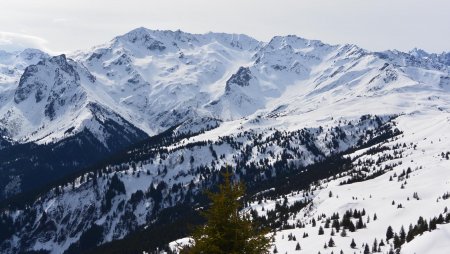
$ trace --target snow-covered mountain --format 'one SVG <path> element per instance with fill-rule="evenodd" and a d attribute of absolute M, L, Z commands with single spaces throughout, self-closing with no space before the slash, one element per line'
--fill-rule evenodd
<path fill-rule="evenodd" d="M 381 239 L 390 224 L 398 233 L 400 225 L 408 226 L 422 216 L 427 219 L 442 212 L 448 201 L 441 198 L 449 188 L 445 167 L 449 141 L 445 137 L 450 117 L 450 70 L 448 53 L 430 54 L 418 49 L 407 53 L 396 51 L 370 52 L 353 45 L 331 45 L 294 36 L 276 36 L 266 44 L 244 35 L 212 33 L 191 34 L 180 31 L 162 31 L 139 28 L 90 50 L 52 57 L 35 52 L 28 57 L 5 53 L 1 54 L 0 103 L 0 152 L 9 155 L 0 165 L 8 174 L 1 182 L 5 198 L 19 192 L 32 173 L 19 170 L 17 147 L 33 144 L 41 149 L 73 151 L 73 143 L 89 150 L 102 149 L 104 157 L 138 143 L 100 165 L 88 168 L 76 176 L 65 179 L 26 199 L 24 206 L 4 206 L 0 225 L 7 229 L 0 236 L 0 249 L 6 253 L 47 250 L 53 253 L 85 251 L 97 245 L 128 237 L 140 229 L 150 233 L 165 217 L 176 218 L 172 210 L 183 204 L 202 204 L 201 190 L 214 184 L 220 176 L 219 171 L 227 164 L 237 168 L 236 177 L 248 182 L 250 192 L 275 193 L 261 202 L 252 203 L 246 210 L 255 209 L 259 215 L 267 215 L 287 194 L 288 206 L 302 200 L 302 209 L 292 212 L 278 228 L 275 245 L 280 253 L 295 251 L 296 241 L 287 241 L 290 232 L 295 235 L 305 253 L 352 252 L 349 241 L 354 238 L 359 252 L 363 243 L 372 244 L 374 238 Z M 324 248 L 332 229 L 324 226 L 325 235 L 317 236 L 316 231 L 334 212 L 342 215 L 349 209 L 364 209 L 367 214 L 363 218 L 367 225 L 341 238 L 338 233 L 333 238 L 337 247 Z M 404 245 L 404 253 L 420 253 L 431 236 L 425 236 Z M 398 177 L 408 168 L 412 168 L 407 179 Z M 52 165 L 48 172 L 54 172 L 65 163 Z M 81 168 L 74 163 L 67 171 L 75 172 Z M 24 72 L 20 75 L 8 72 L 12 67 Z M 173 239 L 161 240 L 160 245 L 182 236 L 173 234 Z M 420 196 L 420 202 L 412 201 L 414 191 Z M 377 213 L 377 220 L 369 223 L 367 218 Z M 24 158 L 35 149 L 30 148 L 20 156 Z M 387 244 L 380 249 L 387 253 L 391 247 Z M 93 160 L 85 160 L 83 167 L 93 164 Z M 76 162 L 78 154 L 72 153 L 71 161 Z M 291 179 L 281 186 L 280 179 Z M 444 233 L 430 232 L 440 238 Z M 424 210 L 417 209 L 422 205 L 430 207 Z M 300 238 L 307 231 L 309 238 Z M 285 229 L 295 223 L 297 228 Z M 312 226 L 313 217 L 318 225 Z"/>
<path fill-rule="evenodd" d="M 267 44 L 243 35 L 209 33 L 201 35 L 191 34 L 178 31 L 157 31 L 139 28 L 85 52 L 78 52 L 67 58 L 63 55 L 34 64 L 25 70 L 20 80 L 15 79 L 17 86 L 3 85 L 6 95 L 11 95 L 1 104 L 2 126 L 13 140 L 43 143 L 56 141 L 64 138 L 68 128 L 75 127 L 74 131 L 84 129 L 83 120 L 91 118 L 84 111 L 88 103 L 96 103 L 113 111 L 134 125 L 152 135 L 192 118 L 211 118 L 223 121 L 234 120 L 251 115 L 258 111 L 276 110 L 286 112 L 286 107 L 299 108 L 294 101 L 299 101 L 308 108 L 303 111 L 313 110 L 338 101 L 347 101 L 359 96 L 374 98 L 394 92 L 396 97 L 403 89 L 444 89 L 448 82 L 448 54 L 436 55 L 417 50 L 407 53 L 392 51 L 377 53 L 368 52 L 353 45 L 330 45 L 317 41 L 303 39 L 295 36 L 275 37 Z M 324 96 L 333 93 L 329 101 L 323 104 Z"/>
<path fill-rule="evenodd" d="M 305 253 L 341 253 L 364 253 L 367 244 L 370 253 L 395 253 L 395 239 L 386 240 L 388 227 L 392 227 L 393 233 L 402 238 L 402 227 L 405 235 L 401 243 L 401 253 L 448 253 L 450 246 L 448 240 L 450 216 L 448 195 L 450 187 L 450 178 L 448 152 L 449 137 L 447 132 L 441 131 L 450 129 L 448 114 L 437 113 L 433 114 L 416 113 L 399 117 L 395 121 L 397 128 L 403 131 L 402 135 L 365 149 L 356 151 L 347 155 L 352 161 L 352 170 L 325 179 L 305 191 L 291 193 L 287 195 L 287 206 L 310 198 L 308 205 L 300 211 L 289 216 L 285 223 L 298 226 L 281 230 L 276 234 L 274 248 L 280 253 L 294 253 L 298 242 Z M 262 215 L 274 209 L 276 204 L 282 205 L 285 199 L 281 196 L 271 200 L 265 200 L 259 204 L 255 203 L 246 209 L 254 209 Z M 343 222 L 346 212 L 352 214 L 350 219 L 357 229 L 345 226 Z M 421 229 L 420 218 L 427 222 L 427 229 Z M 353 216 L 355 210 L 365 214 Z M 358 228 L 359 220 L 363 221 L 363 226 Z M 334 245 L 329 246 L 330 238 L 333 239 Z M 439 222 L 439 216 L 446 219 Z M 351 246 L 353 240 L 357 245 Z M 294 235 L 296 240 L 291 239 Z"/>

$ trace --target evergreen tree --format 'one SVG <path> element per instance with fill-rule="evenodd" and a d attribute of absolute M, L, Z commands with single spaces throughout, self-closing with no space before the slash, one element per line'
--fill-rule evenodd
<path fill-rule="evenodd" d="M 368 244 L 365 244 L 364 253 L 365 254 L 370 254 L 370 250 Z"/>
<path fill-rule="evenodd" d="M 386 240 L 388 241 L 394 237 L 394 233 L 392 228 L 393 227 L 389 226 L 386 233 Z"/>
<path fill-rule="evenodd" d="M 395 234 L 393 242 L 394 244 L 394 248 L 396 249 L 400 248 L 402 243 L 401 244 L 401 240 L 399 236 L 397 235 L 399 234 Z"/>
<path fill-rule="evenodd" d="M 378 248 L 378 243 L 376 238 L 375 237 L 372 249 L 372 252 L 377 252 Z"/>
<path fill-rule="evenodd" d="M 348 227 L 348 228 L 350 231 L 351 232 L 355 232 L 356 228 L 355 230 L 355 226 L 352 221 L 350 221 Z"/>
<path fill-rule="evenodd" d="M 301 250 L 301 247 L 299 243 L 297 241 L 297 244 L 295 250 Z"/>
<path fill-rule="evenodd" d="M 321 235 L 325 234 L 324 233 L 324 231 L 321 225 L 319 228 L 318 234 Z"/>
<path fill-rule="evenodd" d="M 356 244 L 354 240 L 353 238 L 351 243 L 350 246 L 352 249 L 356 248 Z"/>
<path fill-rule="evenodd" d="M 362 229 L 364 226 L 362 219 L 362 217 L 359 217 L 359 219 L 356 225 L 357 230 L 358 229 Z"/>
<path fill-rule="evenodd" d="M 328 247 L 334 247 L 335 245 L 335 243 L 333 239 L 331 237 L 328 243 Z"/>
<path fill-rule="evenodd" d="M 409 226 L 409 229 L 406 237 L 406 241 L 409 242 L 413 240 L 414 236 L 415 232 L 414 234 L 414 229 L 411 223 Z"/>
<path fill-rule="evenodd" d="M 405 242 L 406 238 L 406 234 L 403 226 L 402 225 L 400 232 L 400 239 L 402 244 Z"/>
<path fill-rule="evenodd" d="M 224 183 L 220 185 L 218 193 L 207 193 L 212 202 L 211 207 L 203 214 L 207 220 L 207 224 L 197 229 L 193 235 L 194 245 L 183 250 L 182 253 L 197 254 L 197 253 L 214 254 L 235 254 L 239 253 L 252 254 L 258 254 L 269 253 L 272 239 L 265 236 L 268 231 L 264 230 L 259 230 L 248 217 L 239 215 L 239 210 L 243 207 L 239 199 L 245 192 L 243 184 L 233 184 L 230 179 L 231 177 L 230 173 L 224 173 Z"/>
<path fill-rule="evenodd" d="M 343 230 L 342 230 L 340 235 L 342 236 L 340 237 L 346 237 L 347 235 L 346 229 L 344 227 Z"/>

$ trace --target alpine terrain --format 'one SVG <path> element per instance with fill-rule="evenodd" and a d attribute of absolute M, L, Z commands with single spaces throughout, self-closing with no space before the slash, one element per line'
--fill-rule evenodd
<path fill-rule="evenodd" d="M 193 34 L 180 31 L 165 31 L 137 28 L 106 43 L 87 50 L 52 56 L 35 49 L 28 49 L 21 52 L 0 52 L 0 253 L 173 253 L 189 241 L 191 226 L 204 222 L 199 212 L 209 205 L 204 190 L 214 190 L 227 166 L 233 170 L 233 180 L 244 182 L 247 188 L 242 213 L 275 232 L 272 253 L 443 253 L 450 253 L 450 53 L 433 54 L 417 49 L 407 53 L 398 51 L 371 52 L 354 45 L 332 45 L 291 35 L 273 37 L 269 42 L 262 42 L 245 35 L 217 33 Z"/>

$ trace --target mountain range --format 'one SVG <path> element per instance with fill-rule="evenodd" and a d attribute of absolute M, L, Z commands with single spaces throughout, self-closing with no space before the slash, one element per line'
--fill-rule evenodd
<path fill-rule="evenodd" d="M 262 42 L 245 35 L 217 33 L 193 34 L 180 31 L 164 31 L 138 28 L 91 49 L 55 56 L 33 49 L 16 52 L 0 52 L 0 201 L 0 250 L 4 253 L 126 253 L 150 252 L 158 248 L 176 248 L 175 240 L 188 236 L 187 224 L 200 221 L 196 211 L 207 204 L 202 190 L 214 187 L 227 164 L 235 169 L 235 177 L 247 183 L 248 197 L 244 210 L 277 231 L 274 247 L 280 253 L 295 252 L 297 241 L 305 253 L 349 253 L 364 251 L 367 243 L 371 252 L 387 253 L 392 249 L 401 249 L 402 253 L 448 253 L 450 244 L 432 245 L 450 235 L 450 227 L 445 225 L 450 187 L 449 161 L 450 89 L 450 53 L 432 54 L 416 48 L 408 53 L 397 51 L 371 52 L 352 44 L 332 45 L 291 35 L 274 37 L 268 42 Z M 398 246 L 385 238 L 386 228 L 391 225 L 396 233 L 415 225 L 421 216 L 430 222 L 441 215 L 445 219 L 435 229 L 418 230 L 415 238 Z M 348 232 L 342 237 L 338 227 L 326 225 L 340 219 Z M 349 221 L 366 224 L 352 231 Z M 321 226 L 324 234 L 316 234 Z M 352 239 L 358 246 L 350 247 Z"/>

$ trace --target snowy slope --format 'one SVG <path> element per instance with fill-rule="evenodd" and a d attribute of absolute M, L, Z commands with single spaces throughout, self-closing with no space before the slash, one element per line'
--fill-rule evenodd
<path fill-rule="evenodd" d="M 252 56 L 262 43 L 244 35 L 208 33 L 200 35 L 187 33 L 179 31 L 155 31 L 142 28 L 138 28 L 122 36 L 114 38 L 110 43 L 94 48 L 92 52 L 80 54 L 76 56 L 96 77 L 105 92 L 109 95 L 116 110 L 138 126 L 150 133 L 157 133 L 173 125 L 198 116 L 205 117 L 211 117 L 210 112 L 204 110 L 202 106 L 222 94 L 225 89 L 225 81 L 242 65 L 250 64 Z"/>
<path fill-rule="evenodd" d="M 338 124 L 331 130 L 324 126 L 324 131 L 317 128 L 305 129 L 293 132 L 280 133 L 276 131 L 252 132 L 230 136 L 213 144 L 204 143 L 190 144 L 174 149 L 161 148 L 148 151 L 137 151 L 137 154 L 149 152 L 149 156 L 142 159 L 125 159 L 129 163 L 124 162 L 108 165 L 93 173 L 87 173 L 44 194 L 27 210 L 18 209 L 6 212 L 12 216 L 20 229 L 0 247 L 7 253 L 28 250 L 49 250 L 53 253 L 59 253 L 78 241 L 94 225 L 101 228 L 101 236 L 100 243 L 104 243 L 122 238 L 154 220 L 158 210 L 171 207 L 186 200 L 190 200 L 189 196 L 199 193 L 202 187 L 211 184 L 211 180 L 216 178 L 219 170 L 223 165 L 254 164 L 258 165 L 266 159 L 271 167 L 283 160 L 279 156 L 298 157 L 291 162 L 300 166 L 310 165 L 322 159 L 330 153 L 336 153 L 356 145 L 361 139 L 357 134 L 363 130 L 378 130 L 381 124 L 390 120 L 386 118 L 368 118 L 364 120 Z M 249 171 L 241 176 L 260 182 L 263 177 L 259 170 L 251 175 Z M 329 148 L 334 144 L 333 140 L 340 131 L 346 133 L 345 138 L 341 135 L 332 152 Z M 211 165 L 212 172 L 205 172 L 206 165 Z M 255 142 L 261 142 L 255 147 L 250 146 Z M 265 135 L 264 139 L 259 140 L 258 135 Z M 25 229 L 29 227 L 33 228 L 32 232 Z M 286 141 L 290 149 L 286 148 Z"/>
<path fill-rule="evenodd" d="M 386 165 L 399 164 L 391 170 L 376 178 L 352 184 L 339 185 L 347 176 L 339 177 L 334 180 L 323 182 L 313 190 L 314 197 L 310 206 L 302 210 L 292 221 L 306 223 L 306 228 L 277 231 L 275 245 L 279 253 L 295 253 L 295 246 L 298 241 L 304 253 L 338 253 L 342 250 L 346 253 L 350 253 L 362 251 L 361 244 L 368 243 L 371 250 L 374 239 L 386 241 L 386 231 L 388 226 L 392 226 L 395 232 L 399 232 L 402 225 L 407 232 L 409 224 L 415 225 L 420 216 L 429 219 L 444 213 L 444 209 L 450 206 L 450 201 L 440 198 L 450 190 L 450 173 L 448 169 L 450 161 L 441 156 L 442 151 L 446 154 L 450 140 L 450 135 L 441 131 L 450 128 L 449 115 L 438 113 L 431 115 L 405 115 L 396 119 L 399 129 L 403 131 L 403 135 L 399 139 L 383 144 L 383 147 L 393 147 L 397 144 L 401 144 L 403 157 L 389 160 L 369 167 L 369 174 L 378 168 L 382 168 Z M 351 232 L 347 232 L 347 237 L 341 237 L 339 233 L 332 237 L 337 247 L 324 249 L 324 243 L 329 243 L 331 228 L 324 228 L 324 235 L 318 235 L 319 226 L 324 227 L 325 219 L 319 220 L 315 227 L 311 227 L 311 219 L 323 214 L 328 217 L 335 213 L 342 215 L 349 209 L 365 210 L 364 224 L 370 218 L 366 228 Z M 401 253 L 447 253 L 449 250 L 445 240 L 448 235 L 448 225 L 441 225 L 438 230 L 425 233 L 406 244 Z M 357 157 L 354 161 L 355 166 L 358 160 L 377 160 L 380 156 L 393 152 L 389 151 L 368 155 L 358 152 L 348 156 Z M 409 168 L 413 169 L 409 177 L 399 181 L 393 176 L 398 175 Z M 255 206 L 261 213 L 262 205 L 270 210 L 270 203 Z M 291 233 L 296 236 L 297 241 L 289 241 L 287 236 Z M 357 249 L 351 249 L 350 244 L 353 238 L 357 245 Z M 386 254 L 391 247 L 388 243 L 381 251 Z M 293 195 L 289 200 L 302 199 L 303 193 L 297 196 Z M 310 235 L 306 238 L 301 238 L 305 232 Z M 419 196 L 418 200 L 413 197 L 414 192 Z M 375 213 L 378 220 L 372 220 Z M 402 208 L 398 208 L 398 204 L 402 204 Z M 331 191 L 333 197 L 328 197 Z M 395 179 L 390 181 L 390 176 Z"/>
<path fill-rule="evenodd" d="M 83 100 L 103 105 L 144 131 L 152 135 L 190 119 L 215 119 L 223 121 L 235 120 L 255 114 L 266 115 L 304 115 L 310 112 L 322 116 L 337 106 L 367 101 L 360 98 L 377 101 L 381 97 L 392 96 L 384 103 L 393 104 L 379 109 L 367 110 L 383 113 L 407 112 L 411 105 L 428 97 L 439 100 L 449 88 L 450 81 L 446 55 L 431 55 L 425 52 L 408 54 L 396 51 L 377 53 L 368 52 L 353 45 L 330 45 L 314 40 L 309 40 L 293 36 L 277 36 L 267 43 L 260 42 L 244 35 L 211 33 L 205 34 L 191 34 L 180 31 L 163 31 L 138 28 L 90 50 L 72 54 L 68 61 L 77 66 L 72 76 L 79 76 L 83 92 L 76 94 L 85 97 Z M 4 92 L 5 102 L 1 111 L 2 127 L 11 130 L 21 126 L 9 135 L 13 140 L 47 142 L 64 139 L 64 131 L 53 128 L 42 128 L 43 124 L 52 125 L 58 117 L 58 125 L 79 126 L 84 114 L 69 110 L 64 110 L 54 117 L 45 112 L 45 108 L 38 106 L 40 114 L 33 115 L 34 120 L 17 111 L 18 95 L 23 89 L 19 84 L 14 94 Z M 55 67 L 45 66 L 36 70 L 35 76 L 42 76 L 41 84 Z M 29 110 L 41 101 L 37 100 L 22 110 Z M 54 96 L 60 96 L 66 90 L 54 90 Z M 26 87 L 41 92 L 38 85 Z M 355 112 L 355 117 L 370 112 Z M 66 77 L 61 77 L 65 82 L 69 82 Z M 71 123 L 71 119 L 76 119 L 75 124 Z M 390 112 L 383 112 L 384 108 Z"/>
<path fill-rule="evenodd" d="M 242 211 L 247 214 L 253 209 L 260 215 L 266 215 L 287 200 L 287 205 L 291 206 L 300 201 L 308 201 L 308 205 L 296 213 L 290 215 L 287 224 L 294 225 L 292 229 L 278 229 L 275 235 L 275 241 L 272 250 L 276 249 L 278 253 L 342 253 L 363 253 L 365 244 L 369 246 L 369 253 L 387 253 L 394 250 L 392 238 L 386 242 L 386 231 L 390 225 L 398 235 L 403 226 L 407 234 L 409 225 L 415 225 L 420 217 L 429 220 L 440 215 L 449 217 L 450 202 L 448 195 L 450 188 L 450 162 L 448 158 L 450 141 L 450 135 L 446 132 L 450 127 L 450 113 L 437 111 L 424 113 L 413 113 L 400 116 L 394 120 L 396 126 L 403 134 L 373 146 L 355 151 L 345 156 L 352 159 L 352 169 L 311 185 L 303 191 L 293 193 L 273 199 L 265 199 L 261 202 L 254 202 Z M 450 249 L 448 244 L 449 224 L 438 224 L 437 229 L 415 236 L 413 240 L 402 245 L 400 253 L 410 254 L 417 253 L 448 253 Z M 326 226 L 326 220 L 336 213 L 339 214 L 339 222 L 346 211 L 365 211 L 362 220 L 366 226 L 353 232 L 346 228 L 346 235 L 342 236 L 343 227 L 338 231 L 332 226 Z M 188 244 L 187 238 L 169 244 L 174 251 L 180 246 L 174 243 Z M 384 242 L 384 246 L 377 245 L 377 252 L 372 251 L 374 239 Z M 357 182 L 345 183 L 349 180 L 354 179 L 357 175 L 361 177 Z M 333 247 L 326 246 L 331 238 L 335 241 Z M 353 239 L 356 245 L 353 249 L 350 245 Z M 323 228 L 324 234 L 319 234 L 319 228 Z M 297 244 L 301 245 L 301 250 L 296 250 Z M 356 225 L 359 219 L 353 218 Z M 316 226 L 311 222 L 316 220 Z"/>
<path fill-rule="evenodd" d="M 9 89 L 12 89 L 14 85 L 19 79 L 23 71 L 26 67 L 30 65 L 35 64 L 44 59 L 50 57 L 45 53 L 36 49 L 27 49 L 20 52 L 12 52 L 0 51 L 0 88 L 2 92 Z"/>
<path fill-rule="evenodd" d="M 142 131 L 152 136 L 174 126 L 177 134 L 191 133 L 190 137 L 164 141 L 128 151 L 126 160 L 109 165 L 58 186 L 32 202 L 29 209 L 16 209 L 4 211 L 5 216 L 17 223 L 17 230 L 6 237 L 0 247 L 7 253 L 44 249 L 57 253 L 75 246 L 85 233 L 101 229 L 99 244 L 121 239 L 133 232 L 154 222 L 159 211 L 185 201 L 193 202 L 193 196 L 217 178 L 218 170 L 226 164 L 244 168 L 238 175 L 257 184 L 267 178 L 276 176 L 278 168 L 305 168 L 345 151 L 352 160 L 352 169 L 290 196 L 289 200 L 305 200 L 304 195 L 313 201 L 289 220 L 291 224 L 301 222 L 305 227 L 278 231 L 275 244 L 279 253 L 294 252 L 296 242 L 286 240 L 291 232 L 295 235 L 304 253 L 359 252 L 363 243 L 372 245 L 374 238 L 383 239 L 389 224 L 397 232 L 422 216 L 427 219 L 440 215 L 448 205 L 448 200 L 435 201 L 449 190 L 448 161 L 440 155 L 449 148 L 450 86 L 448 54 L 431 54 L 418 50 L 407 53 L 397 51 L 369 52 L 354 45 L 331 45 L 294 36 L 277 36 L 266 44 L 244 35 L 210 33 L 201 35 L 175 31 L 163 31 L 138 28 L 107 43 L 69 56 L 56 56 L 27 67 L 14 89 L 2 93 L 3 103 L 0 109 L 0 130 L 5 130 L 6 136 L 14 141 L 46 143 L 61 141 L 87 129 L 106 146 L 110 144 L 105 126 L 110 121 L 125 127 L 124 137 Z M 316 235 L 324 220 L 317 217 L 357 208 L 366 210 L 366 228 L 347 233 L 347 237 L 333 236 L 336 247 L 324 249 L 322 245 L 330 239 L 330 228 L 324 228 L 324 235 Z M 422 253 L 423 248 L 431 248 L 430 239 L 445 238 L 448 227 L 442 224 L 442 230 L 429 232 L 404 245 L 403 253 Z M 385 134 L 382 126 L 397 128 L 403 133 L 375 145 L 387 148 L 372 149 L 364 147 L 364 143 Z M 351 174 L 363 177 L 381 168 L 388 169 L 377 177 L 343 185 L 339 183 L 352 179 Z M 262 204 L 253 203 L 253 208 L 264 214 L 275 207 L 275 201 L 269 200 Z M 397 182 L 397 176 L 409 167 L 412 171 L 407 178 Z M 353 238 L 359 249 L 349 249 Z M 318 221 L 315 227 L 310 226 L 313 218 Z M 369 165 L 361 165 L 358 161 L 368 161 Z M 413 198 L 413 193 L 418 193 L 419 201 Z M 388 252 L 390 247 L 384 246 L 381 251 Z M 301 238 L 308 231 L 309 237 Z"/>

